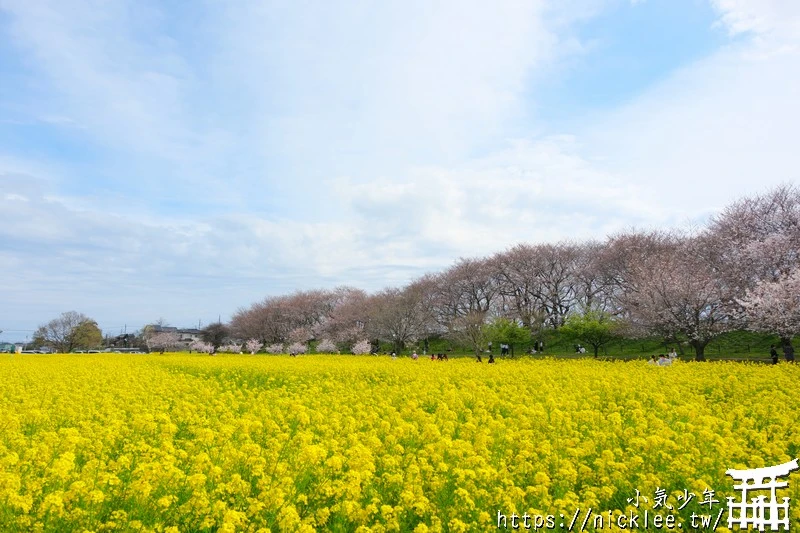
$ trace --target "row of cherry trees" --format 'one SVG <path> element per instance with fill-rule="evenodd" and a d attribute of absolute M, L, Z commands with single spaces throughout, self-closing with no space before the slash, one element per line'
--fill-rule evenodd
<path fill-rule="evenodd" d="M 423 338 L 443 335 L 480 350 L 486 322 L 500 317 L 511 319 L 528 329 L 534 337 L 549 329 L 559 329 L 572 313 L 601 312 L 617 318 L 629 336 L 658 335 L 670 340 L 687 339 L 701 361 L 707 344 L 724 331 L 746 328 L 778 334 L 784 346 L 791 350 L 791 339 L 800 329 L 800 190 L 788 184 L 762 195 L 745 198 L 730 205 L 703 228 L 692 232 L 631 230 L 611 236 L 603 242 L 562 242 L 554 244 L 521 244 L 486 258 L 462 258 L 444 272 L 428 274 L 401 288 L 387 288 L 373 294 L 351 287 L 297 292 L 293 294 L 268 297 L 234 314 L 230 326 L 235 338 L 256 340 L 263 345 L 291 343 L 304 345 L 312 339 L 350 347 L 367 339 L 394 343 L 396 349 Z"/>

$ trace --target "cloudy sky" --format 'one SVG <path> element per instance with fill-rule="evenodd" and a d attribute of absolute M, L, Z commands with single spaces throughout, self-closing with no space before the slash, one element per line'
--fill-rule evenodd
<path fill-rule="evenodd" d="M 134 329 L 162 317 L 177 327 L 207 323 L 271 294 L 348 284 L 371 290 L 401 284 L 426 271 L 442 269 L 459 257 L 487 255 L 516 243 L 599 238 L 626 227 L 681 226 L 700 223 L 735 198 L 798 180 L 797 126 L 800 122 L 800 2 L 791 0 L 595 0 L 322 2 L 99 0 L 0 0 L 0 318 L 1 340 L 23 339 L 38 325 L 72 308 L 95 318 L 107 334 Z"/>

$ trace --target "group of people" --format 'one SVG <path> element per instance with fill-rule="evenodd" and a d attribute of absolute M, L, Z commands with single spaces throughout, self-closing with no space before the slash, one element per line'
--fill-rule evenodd
<path fill-rule="evenodd" d="M 430 358 L 431 361 L 448 361 L 449 359 L 447 353 L 431 353 Z M 413 351 L 410 357 L 413 360 L 418 360 L 419 356 L 416 351 Z M 494 355 L 490 353 L 488 359 L 487 363 L 495 363 Z M 482 363 L 483 361 L 480 355 L 476 355 L 476 362 Z M 391 352 L 391 358 L 396 360 L 397 356 L 396 352 Z"/>
<path fill-rule="evenodd" d="M 442 360 L 447 361 L 448 359 L 447 355 L 443 353 L 431 353 L 430 358 L 433 361 L 438 360 Z M 419 359 L 419 356 L 416 351 L 413 351 L 412 356 L 411 354 L 411 359 L 415 361 Z"/>
<path fill-rule="evenodd" d="M 430 360 L 435 361 L 449 361 L 447 353 L 431 353 Z M 419 354 L 414 350 L 410 356 L 412 360 L 419 360 Z M 394 350 L 390 353 L 391 359 L 397 359 L 397 354 Z M 376 351 L 371 355 L 378 355 Z"/>
<path fill-rule="evenodd" d="M 783 347 L 784 357 L 787 362 L 793 362 L 795 361 L 793 345 L 789 344 L 784 346 Z M 774 344 L 770 345 L 770 354 L 773 364 L 777 364 L 779 359 L 778 353 Z"/>
<path fill-rule="evenodd" d="M 648 363 L 653 365 L 662 366 L 666 366 L 670 365 L 677 360 L 678 356 L 674 348 L 669 354 L 652 355 Z"/>
<path fill-rule="evenodd" d="M 541 341 L 535 341 L 533 345 L 529 350 L 530 354 L 534 355 L 538 353 L 544 353 L 544 343 Z"/>

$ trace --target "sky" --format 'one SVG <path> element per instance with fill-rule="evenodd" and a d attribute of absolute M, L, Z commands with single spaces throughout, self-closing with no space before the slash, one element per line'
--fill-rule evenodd
<path fill-rule="evenodd" d="M 0 342 L 26 339 L 36 327 L 72 309 L 94 318 L 106 334 L 128 333 L 160 318 L 180 328 L 207 324 L 270 295 L 348 284 L 371 291 L 402 285 L 424 273 L 442 270 L 459 258 L 489 255 L 518 243 L 600 239 L 627 228 L 700 226 L 733 200 L 798 180 L 797 126 L 800 113 L 800 2 L 789 0 L 567 0 L 329 2 L 96 0 L 0 0 L 0 331 Z"/>

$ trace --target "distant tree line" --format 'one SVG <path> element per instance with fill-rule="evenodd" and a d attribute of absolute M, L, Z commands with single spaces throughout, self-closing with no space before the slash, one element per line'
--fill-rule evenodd
<path fill-rule="evenodd" d="M 461 258 L 445 271 L 427 274 L 400 288 L 387 288 L 372 294 L 353 287 L 304 291 L 268 297 L 236 312 L 229 325 L 233 338 L 258 340 L 262 345 L 306 344 L 313 339 L 331 346 L 351 347 L 360 341 L 389 343 L 398 351 L 412 343 L 435 337 L 446 337 L 479 353 L 490 339 L 502 339 L 499 328 L 518 341 L 520 328 L 530 341 L 552 330 L 567 331 L 593 345 L 594 351 L 615 336 L 635 337 L 658 336 L 670 342 L 686 341 L 694 350 L 696 360 L 704 360 L 705 346 L 722 333 L 742 328 L 778 334 L 785 349 L 792 353 L 791 338 L 800 332 L 800 190 L 787 184 L 761 195 L 744 198 L 728 206 L 704 227 L 693 231 L 629 230 L 608 237 L 604 242 L 561 242 L 554 244 L 520 244 L 486 258 Z"/>

